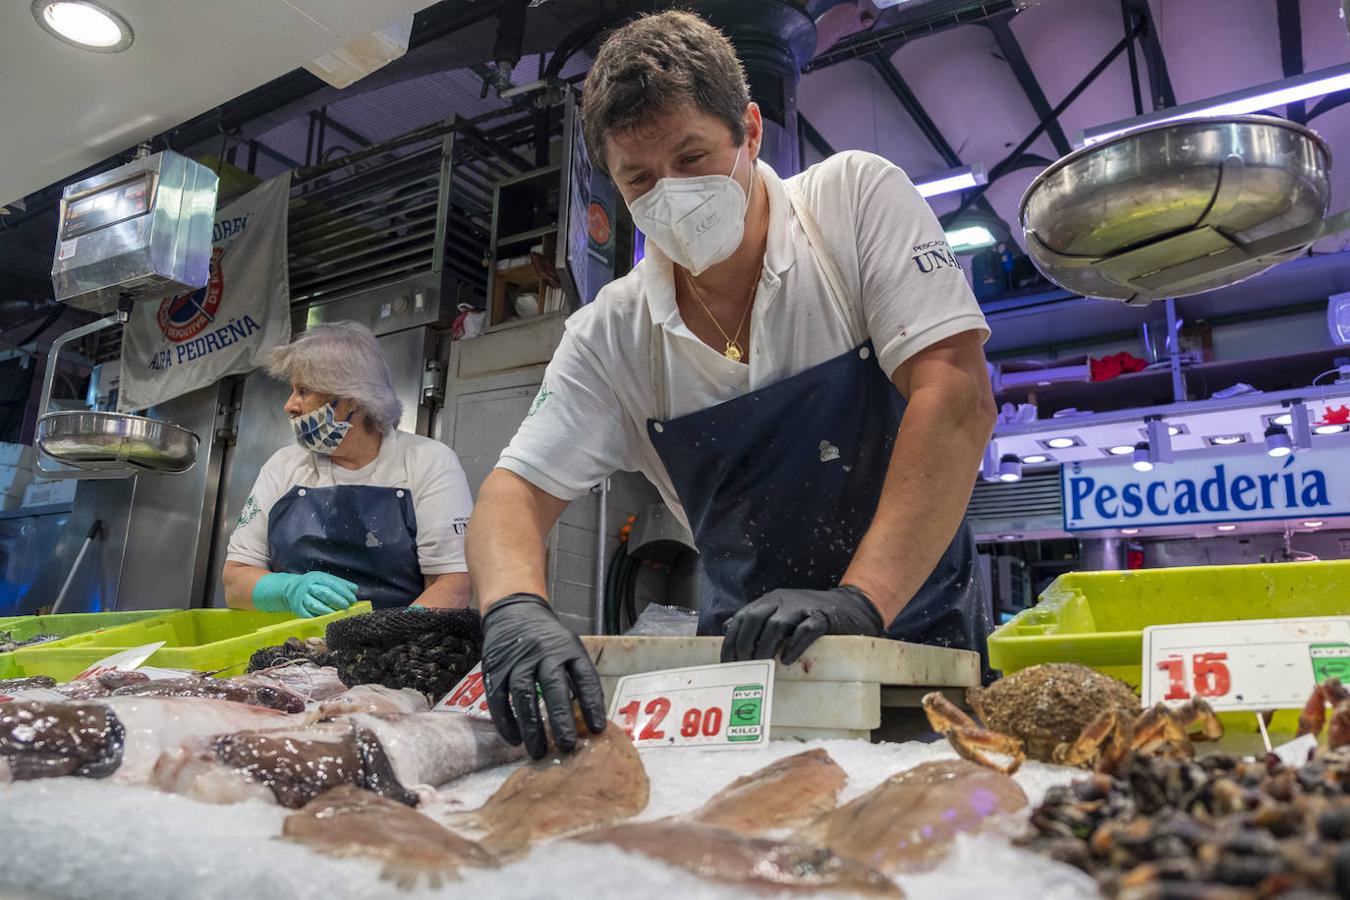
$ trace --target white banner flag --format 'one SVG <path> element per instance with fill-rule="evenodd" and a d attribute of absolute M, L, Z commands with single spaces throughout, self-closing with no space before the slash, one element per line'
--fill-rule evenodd
<path fill-rule="evenodd" d="M 155 302 L 138 302 L 124 330 L 119 407 L 123 412 L 146 408 L 209 385 L 226 376 L 247 373 L 260 364 L 266 351 L 290 340 L 287 231 L 290 178 L 289 172 L 265 183 L 216 212 L 209 282 L 204 288 Z"/>

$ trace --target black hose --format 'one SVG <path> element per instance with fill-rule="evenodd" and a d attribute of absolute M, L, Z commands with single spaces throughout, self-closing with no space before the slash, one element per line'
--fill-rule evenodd
<path fill-rule="evenodd" d="M 642 567 L 641 560 L 629 556 L 630 566 L 625 578 L 622 583 L 622 608 L 626 614 L 627 620 L 624 626 L 625 631 L 635 625 L 637 620 L 636 599 L 636 583 Z"/>
<path fill-rule="evenodd" d="M 626 543 L 621 543 L 607 566 L 603 588 L 604 592 L 604 628 L 606 633 L 611 635 L 620 634 L 617 586 L 619 579 L 619 571 L 626 553 Z"/>

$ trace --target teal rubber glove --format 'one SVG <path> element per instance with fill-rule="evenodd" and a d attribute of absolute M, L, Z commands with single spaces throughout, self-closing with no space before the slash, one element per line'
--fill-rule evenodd
<path fill-rule="evenodd" d="M 305 618 L 322 616 L 345 609 L 357 600 L 358 585 L 322 571 L 312 571 L 302 575 L 285 573 L 269 573 L 258 580 L 252 593 L 252 600 L 255 608 L 262 611 L 290 611 L 296 616 Z"/>

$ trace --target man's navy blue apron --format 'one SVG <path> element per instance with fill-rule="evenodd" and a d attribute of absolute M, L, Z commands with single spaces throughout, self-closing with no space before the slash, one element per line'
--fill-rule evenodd
<path fill-rule="evenodd" d="M 869 340 L 832 359 L 765 387 L 709 408 L 663 421 L 649 420 L 648 433 L 669 474 L 688 519 L 702 563 L 699 634 L 721 635 L 729 618 L 744 605 L 777 588 L 827 589 L 837 587 L 876 511 L 905 402 L 877 362 Z M 929 578 L 886 630 L 888 638 L 979 651 L 983 661 L 993 617 L 978 576 L 976 548 L 968 523 L 963 522 Z M 799 197 L 792 201 L 842 312 L 851 323 L 857 320 L 843 293 L 843 282 Z"/>
<path fill-rule="evenodd" d="M 416 545 L 417 526 L 410 490 L 364 485 L 336 485 L 319 487 L 293 487 L 271 507 L 268 518 L 268 544 L 271 571 L 300 574 L 319 569 L 358 584 L 358 599 L 368 600 L 377 608 L 407 606 L 425 590 Z"/>

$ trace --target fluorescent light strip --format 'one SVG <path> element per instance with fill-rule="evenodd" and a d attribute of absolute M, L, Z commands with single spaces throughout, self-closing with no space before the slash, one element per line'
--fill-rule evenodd
<path fill-rule="evenodd" d="M 927 198 L 957 191 L 970 189 L 987 183 L 987 176 L 982 164 L 947 171 L 915 182 L 914 186 L 921 196 Z"/>
<path fill-rule="evenodd" d="M 946 230 L 945 234 L 950 250 L 954 253 L 960 253 L 968 250 L 977 249 L 994 245 L 997 240 L 990 229 L 981 225 L 973 225 Z"/>
<path fill-rule="evenodd" d="M 1253 113 L 1336 92 L 1350 87 L 1350 62 L 1199 101 L 1173 107 L 1143 116 L 1091 128 L 1082 132 L 1078 144 L 1082 146 L 1090 145 L 1142 127 L 1192 118 Z"/>

